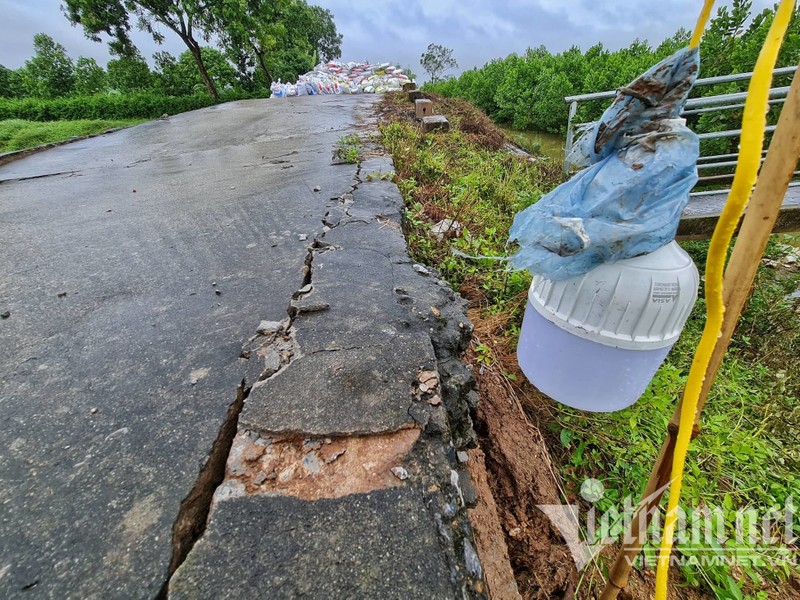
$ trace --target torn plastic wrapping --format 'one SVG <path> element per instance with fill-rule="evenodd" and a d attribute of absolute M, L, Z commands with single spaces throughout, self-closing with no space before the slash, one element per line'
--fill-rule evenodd
<path fill-rule="evenodd" d="M 656 65 L 625 88 L 620 89 L 613 103 L 598 122 L 577 142 L 573 162 L 586 168 L 516 216 L 510 232 L 510 241 L 518 241 L 520 248 L 510 259 L 513 266 L 553 280 L 561 280 L 586 273 L 597 265 L 652 252 L 674 239 L 682 211 L 688 202 L 690 191 L 697 181 L 696 163 L 699 153 L 699 140 L 679 116 L 698 73 L 699 57 L 697 49 L 684 48 Z"/>

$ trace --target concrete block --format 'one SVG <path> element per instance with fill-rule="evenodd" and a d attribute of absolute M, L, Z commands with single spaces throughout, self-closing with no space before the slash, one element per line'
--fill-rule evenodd
<path fill-rule="evenodd" d="M 416 83 L 412 82 L 407 82 L 402 85 L 402 90 L 406 92 L 408 92 L 413 91 L 417 89 Z"/>
<path fill-rule="evenodd" d="M 415 101 L 416 115 L 416 119 L 420 120 L 421 119 L 427 116 L 431 116 L 433 113 L 433 104 L 431 100 L 427 99 L 419 99 Z"/>
<path fill-rule="evenodd" d="M 423 132 L 444 131 L 449 131 L 449 121 L 442 115 L 434 115 L 430 116 L 422 117 Z"/>
<path fill-rule="evenodd" d="M 414 102 L 419 99 L 423 98 L 422 92 L 418 90 L 413 90 L 408 92 L 409 101 Z"/>

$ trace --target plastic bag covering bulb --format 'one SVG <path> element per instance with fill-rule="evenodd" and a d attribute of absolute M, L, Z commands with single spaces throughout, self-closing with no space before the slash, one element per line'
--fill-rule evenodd
<path fill-rule="evenodd" d="M 510 241 L 517 241 L 521 247 L 510 259 L 513 266 L 556 281 L 584 274 L 600 264 L 653 252 L 674 239 L 680 218 L 697 178 L 696 162 L 699 154 L 699 140 L 679 116 L 699 71 L 698 49 L 684 48 L 656 65 L 627 86 L 619 90 L 613 103 L 598 122 L 577 142 L 575 164 L 588 167 L 517 215 L 510 230 Z"/>

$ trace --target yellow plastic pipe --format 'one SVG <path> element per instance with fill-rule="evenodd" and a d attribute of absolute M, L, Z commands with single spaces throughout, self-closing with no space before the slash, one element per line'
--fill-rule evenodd
<path fill-rule="evenodd" d="M 668 571 L 686 458 L 699 398 L 712 353 L 721 330 L 725 307 L 723 303 L 723 277 L 726 254 L 737 225 L 745 209 L 758 174 L 766 122 L 766 111 L 773 70 L 783 38 L 793 14 L 794 0 L 782 0 L 758 58 L 749 87 L 743 115 L 740 153 L 730 194 L 711 239 L 706 266 L 706 285 L 707 319 L 701 339 L 698 345 L 685 388 L 679 431 L 675 448 L 669 501 L 657 564 L 655 600 L 666 600 Z"/>
<path fill-rule="evenodd" d="M 689 48 L 696 48 L 699 44 L 706 24 L 710 16 L 711 11 L 714 4 L 715 0 L 705 0 L 703 8 L 700 14 L 689 44 Z"/>

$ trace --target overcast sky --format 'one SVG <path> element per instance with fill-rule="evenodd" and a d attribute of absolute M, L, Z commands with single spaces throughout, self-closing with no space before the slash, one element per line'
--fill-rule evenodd
<path fill-rule="evenodd" d="M 327 0 L 309 0 L 332 11 L 339 31 L 344 35 L 343 60 L 389 61 L 412 67 L 420 74 L 419 58 L 429 43 L 434 42 L 452 48 L 461 70 L 482 65 L 491 59 L 525 51 L 526 47 L 543 45 L 555 53 L 576 44 L 584 50 L 599 41 L 613 49 L 625 46 L 638 37 L 656 44 L 674 33 L 680 26 L 692 29 L 702 0 Z M 73 59 L 80 55 L 94 57 L 103 66 L 109 57 L 105 45 L 88 41 L 80 29 L 71 26 L 61 12 L 61 0 L 0 0 L 0 64 L 13 68 L 20 67 L 33 52 L 32 37 L 36 32 L 45 32 L 64 45 Z M 142 53 L 150 60 L 152 53 L 160 49 L 179 55 L 186 48 L 171 32 L 165 31 L 166 41 L 159 49 L 147 35 L 137 32 L 134 38 Z M 753 0 L 754 12 L 774 3 L 767 0 Z"/>

